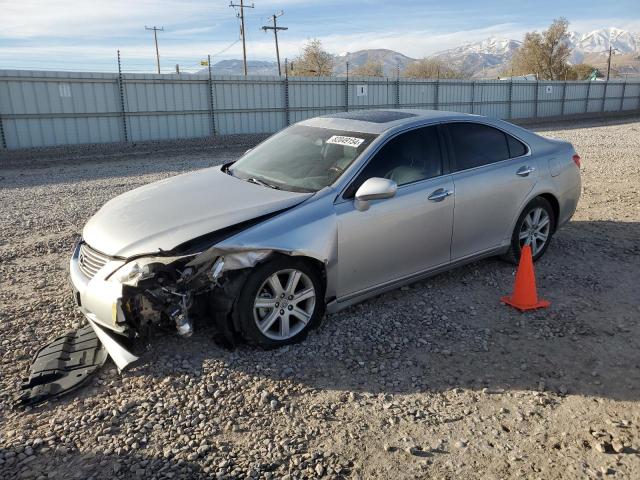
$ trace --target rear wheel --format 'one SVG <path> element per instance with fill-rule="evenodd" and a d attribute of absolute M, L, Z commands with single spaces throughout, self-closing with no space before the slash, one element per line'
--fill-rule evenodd
<path fill-rule="evenodd" d="M 503 257 L 514 264 L 519 261 L 521 250 L 524 245 L 530 245 L 534 262 L 543 256 L 549 245 L 554 232 L 555 218 L 553 210 L 549 202 L 545 199 L 541 197 L 535 197 L 525 208 L 518 219 L 515 226 L 512 236 L 510 249 Z"/>
<path fill-rule="evenodd" d="M 317 324 L 324 313 L 324 293 L 320 276 L 316 270 L 304 260 L 286 257 L 281 257 L 255 268 L 243 287 L 234 312 L 236 316 L 244 338 L 250 343 L 269 348 L 273 348 L 296 342 L 304 338 L 310 329 Z"/>

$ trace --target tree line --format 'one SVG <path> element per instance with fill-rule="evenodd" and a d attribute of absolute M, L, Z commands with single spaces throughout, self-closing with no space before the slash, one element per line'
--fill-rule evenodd
<path fill-rule="evenodd" d="M 584 80 L 590 78 L 596 70 L 593 66 L 583 63 L 574 65 L 569 62 L 571 51 L 568 43 L 569 35 L 569 23 L 564 17 L 553 21 L 549 27 L 542 32 L 533 31 L 525 34 L 523 43 L 514 53 L 509 63 L 501 71 L 500 76 L 511 76 L 534 75 L 540 80 Z M 335 58 L 324 49 L 320 40 L 314 39 L 307 42 L 302 49 L 301 53 L 287 65 L 287 74 L 291 76 L 332 76 L 335 70 Z M 426 78 L 457 79 L 470 78 L 473 73 L 455 68 L 440 58 L 426 57 L 409 64 L 400 71 L 401 76 L 407 78 Z M 364 64 L 351 69 L 348 73 L 359 76 L 385 77 L 382 61 L 370 60 Z"/>

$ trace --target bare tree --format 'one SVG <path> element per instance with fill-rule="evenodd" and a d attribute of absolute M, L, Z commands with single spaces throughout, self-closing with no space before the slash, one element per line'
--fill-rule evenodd
<path fill-rule="evenodd" d="M 304 46 L 301 54 L 293 60 L 289 66 L 288 74 L 294 76 L 330 76 L 333 72 L 333 57 L 322 48 L 321 40 L 314 39 L 307 42 Z"/>
<path fill-rule="evenodd" d="M 541 33 L 535 32 L 526 33 L 522 46 L 516 51 L 506 72 L 515 75 L 537 74 L 539 79 L 550 80 L 562 80 L 569 76 L 570 66 L 568 62 L 571 52 L 568 42 L 568 29 L 569 23 L 564 17 L 553 21 L 549 28 Z"/>
<path fill-rule="evenodd" d="M 360 66 L 353 69 L 353 75 L 365 76 L 380 77 L 384 76 L 383 64 L 379 61 L 369 60 L 364 64 Z"/>
<path fill-rule="evenodd" d="M 464 75 L 459 71 L 450 67 L 443 61 L 435 58 L 423 58 L 412 63 L 407 66 L 402 73 L 403 77 L 414 78 L 438 78 L 447 79 L 462 78 Z"/>

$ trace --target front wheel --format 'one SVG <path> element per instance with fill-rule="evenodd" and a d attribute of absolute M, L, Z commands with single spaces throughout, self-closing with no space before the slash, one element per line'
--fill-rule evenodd
<path fill-rule="evenodd" d="M 515 226 L 512 236 L 510 250 L 503 256 L 506 260 L 516 263 L 519 261 L 521 250 L 524 245 L 530 245 L 534 262 L 537 261 L 546 251 L 549 245 L 554 232 L 555 216 L 552 208 L 549 202 L 545 199 L 541 197 L 535 197 L 525 208 L 518 219 Z"/>
<path fill-rule="evenodd" d="M 310 329 L 318 323 L 324 313 L 324 295 L 323 284 L 317 271 L 304 260 L 282 256 L 257 267 L 251 273 L 242 289 L 234 311 L 243 336 L 247 342 L 269 348 L 274 348 L 299 341 L 304 338 Z"/>

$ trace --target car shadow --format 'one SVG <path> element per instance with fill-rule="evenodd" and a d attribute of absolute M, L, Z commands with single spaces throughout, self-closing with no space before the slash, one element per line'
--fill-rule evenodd
<path fill-rule="evenodd" d="M 253 377 L 260 376 L 303 384 L 317 389 L 377 393 L 435 392 L 459 388 L 490 391 L 532 390 L 624 400 L 639 400 L 640 393 L 640 332 L 637 287 L 640 269 L 640 223 L 576 221 L 561 230 L 543 259 L 536 264 L 539 295 L 551 301 L 551 308 L 523 314 L 500 303 L 500 297 L 511 292 L 515 267 L 498 259 L 479 261 L 390 292 L 327 317 L 303 342 L 276 350 L 264 351 L 241 345 L 232 351 L 221 349 L 212 341 L 212 331 L 204 328 L 188 341 L 169 334 L 155 340 L 139 365 L 127 374 L 161 377 L 178 373 L 199 377 L 208 361 L 222 362 L 227 369 Z"/>

